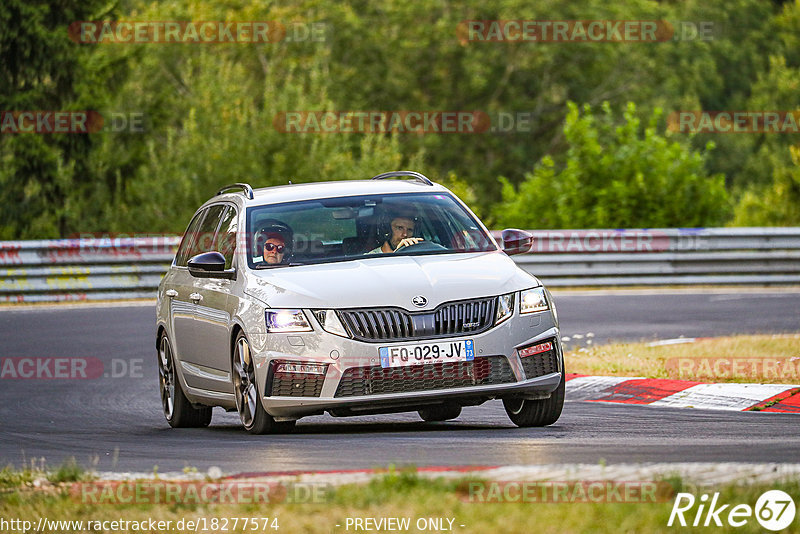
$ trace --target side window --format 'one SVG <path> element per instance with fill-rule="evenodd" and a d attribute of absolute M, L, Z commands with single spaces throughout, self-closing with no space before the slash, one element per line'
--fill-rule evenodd
<path fill-rule="evenodd" d="M 190 251 L 193 248 L 195 239 L 198 234 L 198 228 L 208 210 L 204 210 L 195 215 L 195 216 L 190 223 L 182 239 L 177 252 L 175 262 L 176 266 L 187 266 L 188 260 L 190 257 Z"/>
<path fill-rule="evenodd" d="M 226 206 L 220 204 L 211 206 L 207 211 L 207 214 L 197 230 L 197 234 L 188 259 L 196 255 L 214 250 L 214 237 Z"/>
<path fill-rule="evenodd" d="M 236 234 L 238 221 L 236 209 L 232 206 L 228 206 L 218 231 L 214 246 L 214 250 L 222 253 L 225 258 L 225 269 L 230 269 L 232 265 L 236 243 Z"/>

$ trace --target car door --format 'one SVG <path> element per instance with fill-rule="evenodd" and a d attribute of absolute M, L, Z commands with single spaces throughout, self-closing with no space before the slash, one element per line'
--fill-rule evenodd
<path fill-rule="evenodd" d="M 173 300 L 174 306 L 180 313 L 175 314 L 176 343 L 180 356 L 182 372 L 188 386 L 201 389 L 212 389 L 215 381 L 213 372 L 202 363 L 205 348 L 198 338 L 202 331 L 198 326 L 198 307 L 207 307 L 214 303 L 203 302 L 205 297 L 200 293 L 202 279 L 192 276 L 186 268 L 181 286 L 177 288 L 178 294 Z M 180 259 L 187 262 L 195 255 L 212 250 L 215 235 L 227 206 L 223 204 L 215 204 L 205 209 L 203 217 L 192 237 L 192 245 L 186 255 Z"/>
<path fill-rule="evenodd" d="M 195 278 L 193 282 L 194 294 L 199 297 L 195 302 L 192 342 L 192 350 L 190 362 L 196 366 L 194 380 L 198 387 L 212 391 L 233 392 L 230 374 L 230 350 L 232 318 L 235 306 L 235 298 L 231 296 L 231 289 L 237 281 L 223 278 Z M 236 207 L 228 203 L 221 215 L 221 220 L 210 246 L 204 248 L 201 252 L 216 251 L 222 253 L 226 260 L 226 270 L 234 267 L 234 254 L 236 242 L 238 219 Z"/>
<path fill-rule="evenodd" d="M 174 350 L 178 361 L 182 362 L 190 354 L 191 338 L 193 329 L 195 305 L 190 296 L 193 291 L 194 278 L 188 272 L 187 263 L 196 247 L 196 241 L 199 235 L 201 225 L 208 212 L 208 208 L 198 212 L 189 224 L 176 254 L 174 264 L 165 279 L 165 295 L 169 300 L 169 318 L 173 339 Z"/>

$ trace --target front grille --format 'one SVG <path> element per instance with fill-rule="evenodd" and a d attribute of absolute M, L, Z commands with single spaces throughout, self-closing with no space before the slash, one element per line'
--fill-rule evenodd
<path fill-rule="evenodd" d="M 468 362 L 451 362 L 384 369 L 380 366 L 351 368 L 345 370 L 334 397 L 344 397 L 413 392 L 515 382 L 516 378 L 505 355 L 476 358 Z"/>
<path fill-rule="evenodd" d="M 376 308 L 339 311 L 340 318 L 356 340 L 369 342 L 379 342 L 411 340 L 456 336 L 468 334 L 477 334 L 490 328 L 494 322 L 497 301 L 496 297 L 491 297 L 446 303 L 429 312 L 411 312 L 398 308 Z"/>
<path fill-rule="evenodd" d="M 553 373 L 559 372 L 557 354 L 555 348 L 544 352 L 521 358 L 522 366 L 526 376 L 529 379 Z M 554 339 L 549 341 L 554 343 Z"/>
<path fill-rule="evenodd" d="M 275 373 L 271 368 L 268 380 L 268 388 L 267 396 L 311 397 L 320 397 L 324 380 L 324 375 L 309 374 L 303 373 Z"/>

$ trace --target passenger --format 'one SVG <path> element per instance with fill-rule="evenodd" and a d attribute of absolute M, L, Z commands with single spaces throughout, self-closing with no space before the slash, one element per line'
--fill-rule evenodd
<path fill-rule="evenodd" d="M 397 215 L 392 218 L 390 223 L 385 228 L 381 229 L 381 236 L 384 240 L 382 245 L 366 253 L 367 254 L 392 253 L 402 248 L 414 245 L 424 240 L 422 237 L 413 237 L 416 229 L 416 221 L 414 217 L 410 215 Z"/>
<path fill-rule="evenodd" d="M 255 257 L 253 261 L 257 264 L 274 265 L 288 263 L 289 251 L 292 238 L 292 230 L 285 224 L 276 222 L 265 226 L 256 233 L 256 243 L 257 251 L 260 245 L 261 257 Z"/>

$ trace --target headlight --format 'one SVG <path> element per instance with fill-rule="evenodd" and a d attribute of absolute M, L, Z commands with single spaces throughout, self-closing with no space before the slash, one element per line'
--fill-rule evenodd
<path fill-rule="evenodd" d="M 337 314 L 334 310 L 314 310 L 313 313 L 324 330 L 330 333 L 344 337 L 350 337 L 340 320 Z"/>
<path fill-rule="evenodd" d="M 266 310 L 265 314 L 266 320 L 267 332 L 272 333 L 303 332 L 313 331 L 302 310 L 298 309 L 282 309 L 280 310 Z"/>
<path fill-rule="evenodd" d="M 548 310 L 549 308 L 548 302 L 545 293 L 545 288 L 542 286 L 527 290 L 521 292 L 521 300 L 520 313 L 523 314 L 539 312 Z"/>
<path fill-rule="evenodd" d="M 513 313 L 514 299 L 515 293 L 511 293 L 509 294 L 498 296 L 498 303 L 495 321 L 495 325 L 499 324 L 509 318 Z"/>

